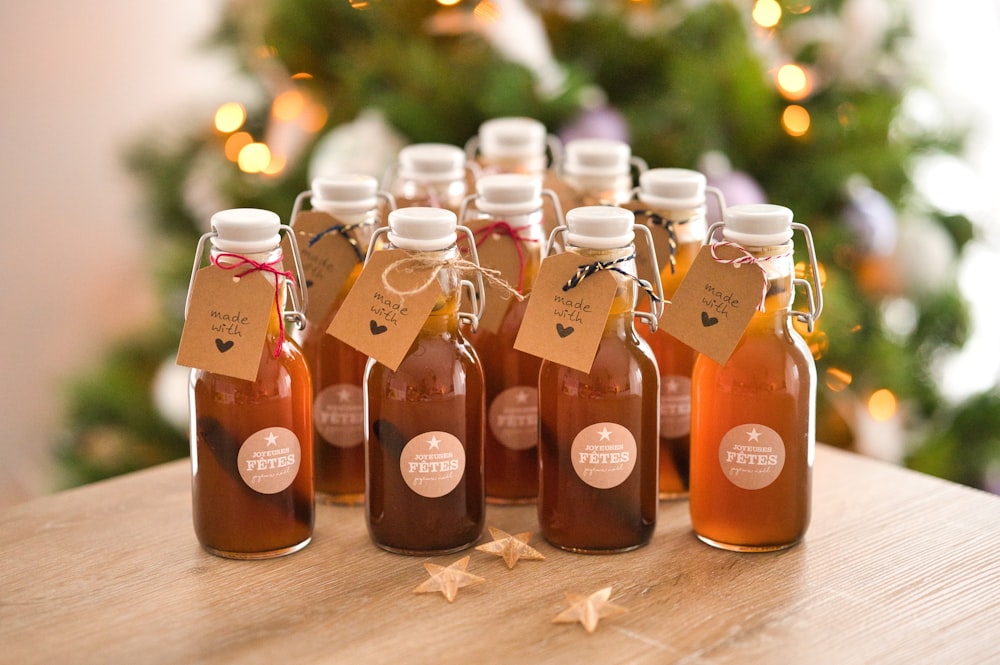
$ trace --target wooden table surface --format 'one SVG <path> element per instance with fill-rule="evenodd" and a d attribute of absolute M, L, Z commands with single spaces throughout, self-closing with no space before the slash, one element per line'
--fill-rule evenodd
<path fill-rule="evenodd" d="M 534 506 L 488 508 L 487 523 L 511 533 L 529 530 L 545 561 L 522 561 L 509 571 L 501 559 L 476 550 L 428 559 L 384 553 L 369 542 L 361 507 L 318 506 L 314 541 L 302 551 L 284 558 L 251 562 L 225 560 L 202 552 L 191 529 L 189 466 L 185 460 L 17 505 L 0 513 L 0 663 L 31 663 L 547 663 L 1000 663 L 1000 498 L 838 450 L 819 445 L 815 467 L 814 518 L 803 544 L 780 553 L 740 554 L 716 550 L 698 542 L 690 531 L 686 502 L 663 502 L 653 543 L 632 553 L 598 556 L 566 554 L 547 545 L 538 537 Z M 566 608 L 565 592 L 588 594 L 610 585 L 613 601 L 629 612 L 602 619 L 595 632 L 551 620 Z M 423 562 L 448 564 L 469 553 L 469 570 L 486 581 L 460 590 L 453 604 L 440 594 L 415 594 L 412 590 L 427 578 Z"/>

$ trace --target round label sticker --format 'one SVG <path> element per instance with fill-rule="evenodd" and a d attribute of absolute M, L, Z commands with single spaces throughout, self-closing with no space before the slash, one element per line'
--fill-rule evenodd
<path fill-rule="evenodd" d="M 578 476 L 587 484 L 600 489 L 607 489 L 617 486 L 626 480 L 636 465 L 637 446 L 633 435 L 624 427 L 615 423 L 604 422 L 591 425 L 580 431 L 574 439 L 571 449 L 573 467 Z"/>
<path fill-rule="evenodd" d="M 722 437 L 719 449 L 719 460 L 723 472 L 733 484 L 744 489 L 753 490 L 764 488 L 771 484 L 781 473 L 785 460 L 785 448 L 781 437 L 775 430 L 760 424 L 745 424 L 733 428 Z"/>
<path fill-rule="evenodd" d="M 675 375 L 666 375 L 661 378 L 660 415 L 660 438 L 676 438 L 688 435 L 690 431 L 691 419 L 691 380 L 685 376 Z"/>
<path fill-rule="evenodd" d="M 537 388 L 529 386 L 516 386 L 503 391 L 491 402 L 488 415 L 489 425 L 494 436 L 502 445 L 514 450 L 526 450 L 536 446 L 538 442 L 538 398 Z"/>
<path fill-rule="evenodd" d="M 301 455 L 300 443 L 295 433 L 283 427 L 261 429 L 246 439 L 238 452 L 238 466 L 241 477 L 248 487 L 262 494 L 274 494 L 288 488 L 294 480 L 300 467 Z"/>
<path fill-rule="evenodd" d="M 454 490 L 463 477 L 466 459 L 464 448 L 458 438 L 446 432 L 432 431 L 414 437 L 405 445 L 400 458 L 400 469 L 403 479 L 414 492 L 424 497 L 435 498 L 443 496 Z"/>
<path fill-rule="evenodd" d="M 364 437 L 364 421 L 363 392 L 360 386 L 349 384 L 335 384 L 322 389 L 316 396 L 314 401 L 313 420 L 317 431 L 326 442 L 340 448 L 347 448 L 363 444 Z"/>

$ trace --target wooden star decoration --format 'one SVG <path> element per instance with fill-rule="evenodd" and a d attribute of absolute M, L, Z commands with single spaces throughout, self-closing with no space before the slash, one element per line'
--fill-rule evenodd
<path fill-rule="evenodd" d="M 483 578 L 467 572 L 466 569 L 470 560 L 470 556 L 465 556 L 446 567 L 431 563 L 425 563 L 424 567 L 431 577 L 414 589 L 414 593 L 427 593 L 440 592 L 447 598 L 448 602 L 454 602 L 459 589 L 468 586 L 485 581 Z"/>
<path fill-rule="evenodd" d="M 553 623 L 581 623 L 588 633 L 593 633 L 596 629 L 601 618 L 627 613 L 627 609 L 609 602 L 612 587 L 607 587 L 588 595 L 572 593 L 566 593 L 566 598 L 571 606 L 553 619 Z"/>
<path fill-rule="evenodd" d="M 546 558 L 539 551 L 529 545 L 530 532 L 524 532 L 516 535 L 512 535 L 498 528 L 489 527 L 493 541 L 476 547 L 476 550 L 502 557 L 509 570 L 514 568 L 519 560 L 543 560 Z"/>

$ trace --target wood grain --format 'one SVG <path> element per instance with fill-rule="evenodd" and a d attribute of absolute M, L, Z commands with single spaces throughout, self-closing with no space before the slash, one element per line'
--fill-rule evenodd
<path fill-rule="evenodd" d="M 281 559 L 241 563 L 213 557 L 200 550 L 191 527 L 188 463 L 183 461 L 14 506 L 0 514 L 0 662 L 20 663 L 575 663 L 1000 663 L 1000 498 L 837 450 L 819 446 L 815 470 L 814 517 L 805 542 L 788 551 L 766 554 L 739 554 L 714 550 L 691 535 L 685 502 L 661 503 L 657 532 L 650 546 L 632 553 L 601 556 L 573 555 L 552 548 L 538 538 L 534 507 L 489 507 L 487 523 L 511 533 L 530 531 L 545 561 L 523 561 L 509 571 L 500 558 L 474 550 L 442 557 L 406 557 L 383 552 L 369 542 L 361 508 L 318 506 L 315 539 L 304 551 Z M 578 625 L 551 623 L 565 607 L 565 592 L 590 593 L 612 585 L 611 601 L 628 609 L 628 614 L 603 619 L 593 635 Z M 461 590 L 453 604 L 439 594 L 412 593 L 426 577 L 423 562 L 449 563 L 470 553 L 469 570 L 487 581 Z"/>

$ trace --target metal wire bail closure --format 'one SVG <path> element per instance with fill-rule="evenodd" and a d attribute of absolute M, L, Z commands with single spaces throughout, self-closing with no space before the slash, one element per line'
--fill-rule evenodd
<path fill-rule="evenodd" d="M 636 276 L 632 276 L 635 282 L 646 291 L 650 302 L 650 312 L 634 311 L 633 315 L 647 324 L 654 333 L 658 328 L 658 322 L 663 313 L 664 303 L 662 283 L 649 229 L 643 225 L 634 225 L 633 230 L 645 234 L 650 250 L 650 260 L 652 264 L 652 272 L 654 276 L 653 284 L 646 288 L 647 283 Z M 553 229 L 548 239 L 543 256 L 548 257 L 556 248 L 564 248 L 566 243 L 560 243 L 557 237 L 568 232 L 568 225 L 560 225 Z"/>
<path fill-rule="evenodd" d="M 819 266 L 816 256 L 813 239 L 810 228 L 802 223 L 792 222 L 790 225 L 793 230 L 801 231 L 805 239 L 812 281 L 793 276 L 793 288 L 800 285 L 805 293 L 808 306 L 806 311 L 798 310 L 789 310 L 788 315 L 805 324 L 809 333 L 814 331 L 815 323 L 821 314 L 823 307 L 823 300 Z M 711 225 L 706 234 L 706 243 L 712 243 L 717 230 L 726 226 L 722 220 Z"/>

